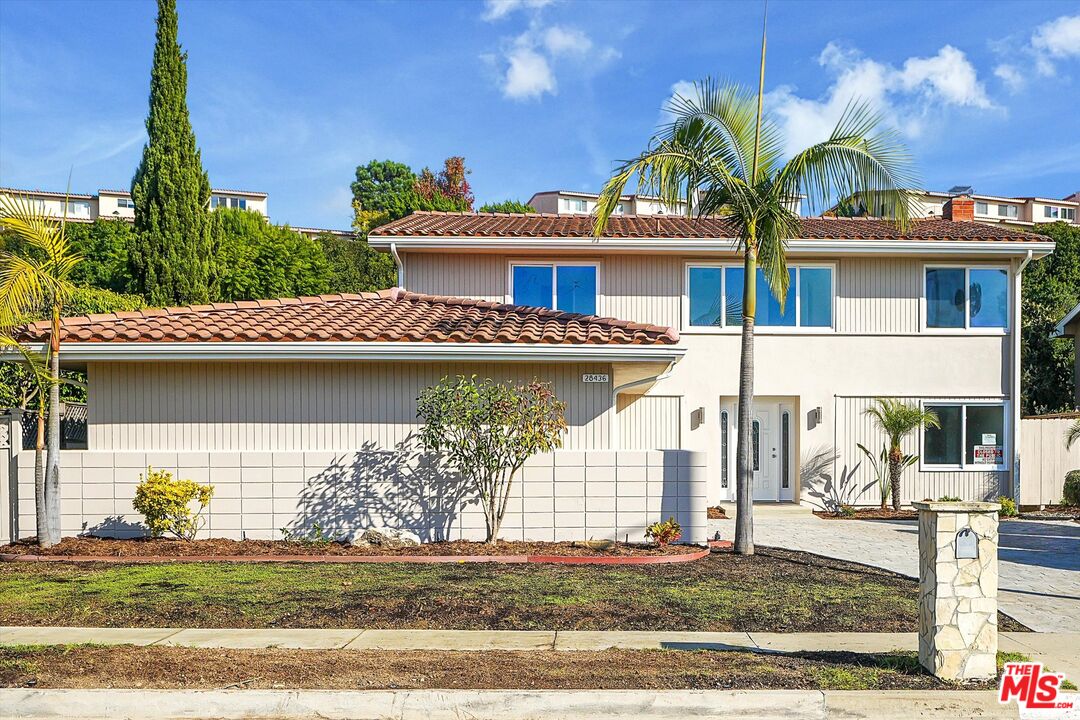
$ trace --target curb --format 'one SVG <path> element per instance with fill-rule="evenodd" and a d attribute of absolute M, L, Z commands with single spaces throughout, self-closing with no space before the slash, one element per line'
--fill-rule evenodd
<path fill-rule="evenodd" d="M 390 716 L 398 720 L 460 720 L 465 716 L 496 720 L 603 720 L 711 718 L 782 718 L 810 720 L 833 718 L 872 717 L 878 720 L 939 719 L 965 717 L 1016 718 L 1016 705 L 999 705 L 994 691 L 843 691 L 787 690 L 734 691 L 716 690 L 535 690 L 419 690 L 397 691 L 251 690 L 197 691 L 100 689 L 82 690 L 0 689 L 0 706 L 9 708 L 12 720 L 39 718 L 165 720 L 211 717 L 226 720 L 253 718 L 288 720 L 382 720 Z"/>
<path fill-rule="evenodd" d="M 77 556 L 20 554 L 8 553 L 0 554 L 0 562 L 46 563 L 50 562 L 130 564 L 204 563 L 209 562 L 232 563 L 331 563 L 340 564 L 363 563 L 409 563 L 442 564 L 456 563 L 541 564 L 641 565 L 682 563 L 696 561 L 708 556 L 712 548 L 725 546 L 710 543 L 710 548 L 691 553 L 650 556 L 568 556 L 546 555 L 487 555 L 435 556 L 411 555 L 384 556 L 374 555 L 304 555 L 196 556 Z"/>

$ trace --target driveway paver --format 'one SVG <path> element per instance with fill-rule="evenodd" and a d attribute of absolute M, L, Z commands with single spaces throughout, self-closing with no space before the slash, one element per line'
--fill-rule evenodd
<path fill-rule="evenodd" d="M 1041 632 L 1075 632 L 1080 626 L 1080 525 L 1071 522 L 1006 521 L 1000 524 L 999 553 L 999 608 L 1031 629 Z M 754 520 L 755 544 L 803 551 L 883 568 L 918 578 L 918 524 L 914 521 L 827 520 L 814 517 L 770 517 L 765 515 Z M 735 527 L 730 520 L 719 526 L 725 540 Z"/>

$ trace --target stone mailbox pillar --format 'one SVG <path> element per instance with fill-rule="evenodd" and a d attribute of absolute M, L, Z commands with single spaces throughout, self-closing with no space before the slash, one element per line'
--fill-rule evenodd
<path fill-rule="evenodd" d="M 987 679 L 996 676 L 998 567 L 997 558 L 999 504 L 983 502 L 927 502 L 913 503 L 919 514 L 919 546 L 920 568 L 919 606 L 919 657 L 921 665 L 938 677 L 949 680 Z"/>

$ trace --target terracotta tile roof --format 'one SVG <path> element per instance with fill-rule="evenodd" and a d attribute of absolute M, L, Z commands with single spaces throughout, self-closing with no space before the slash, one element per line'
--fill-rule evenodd
<path fill-rule="evenodd" d="M 410 215 L 379 227 L 370 233 L 371 238 L 411 236 L 448 237 L 504 237 L 508 238 L 591 237 L 594 219 L 587 215 L 500 213 L 446 213 L 427 211 L 416 211 Z M 900 233 L 890 221 L 872 218 L 847 218 L 810 217 L 801 219 L 801 238 L 830 240 L 1025 241 L 1047 241 L 1044 237 L 1000 226 L 971 222 L 954 222 L 936 218 L 914 221 L 906 233 Z M 626 216 L 612 216 L 604 236 L 611 238 L 702 239 L 729 239 L 735 236 L 734 222 L 722 217 L 689 218 L 673 216 Z"/>
<path fill-rule="evenodd" d="M 460 298 L 416 294 L 397 288 L 372 293 L 252 301 L 102 314 L 62 319 L 61 342 L 72 343 L 124 342 L 382 342 L 667 345 L 678 343 L 678 333 L 670 328 L 606 318 Z M 22 342 L 43 342 L 47 335 L 48 321 L 25 326 L 17 337 Z"/>

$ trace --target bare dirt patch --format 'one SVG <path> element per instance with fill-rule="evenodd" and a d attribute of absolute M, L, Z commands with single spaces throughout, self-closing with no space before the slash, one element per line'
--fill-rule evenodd
<path fill-rule="evenodd" d="M 702 551 L 701 547 L 690 545 L 668 545 L 664 547 L 645 544 L 574 542 L 523 542 L 501 541 L 492 544 L 466 541 L 434 542 L 394 549 L 381 546 L 354 545 L 336 542 L 245 540 L 214 539 L 187 541 L 163 538 L 116 539 L 87 537 L 66 537 L 58 544 L 49 548 L 40 548 L 32 539 L 0 547 L 0 553 L 18 555 L 101 557 L 156 557 L 323 556 L 515 556 L 538 555 L 569 557 L 645 557 L 688 554 Z"/>
<path fill-rule="evenodd" d="M 267 689 L 289 688 L 318 689 L 468 689 L 713 689 L 988 689 L 993 683 L 955 685 L 944 683 L 922 672 L 913 653 L 866 655 L 850 653 L 809 653 L 780 656 L 738 652 L 655 650 L 488 652 L 409 651 L 403 652 L 328 650 L 223 650 L 121 646 L 0 648 L 0 685 L 10 687 L 30 686 L 42 688 Z"/>
<path fill-rule="evenodd" d="M 713 506 L 707 508 L 707 519 L 729 519 L 724 508 L 721 506 Z"/>

